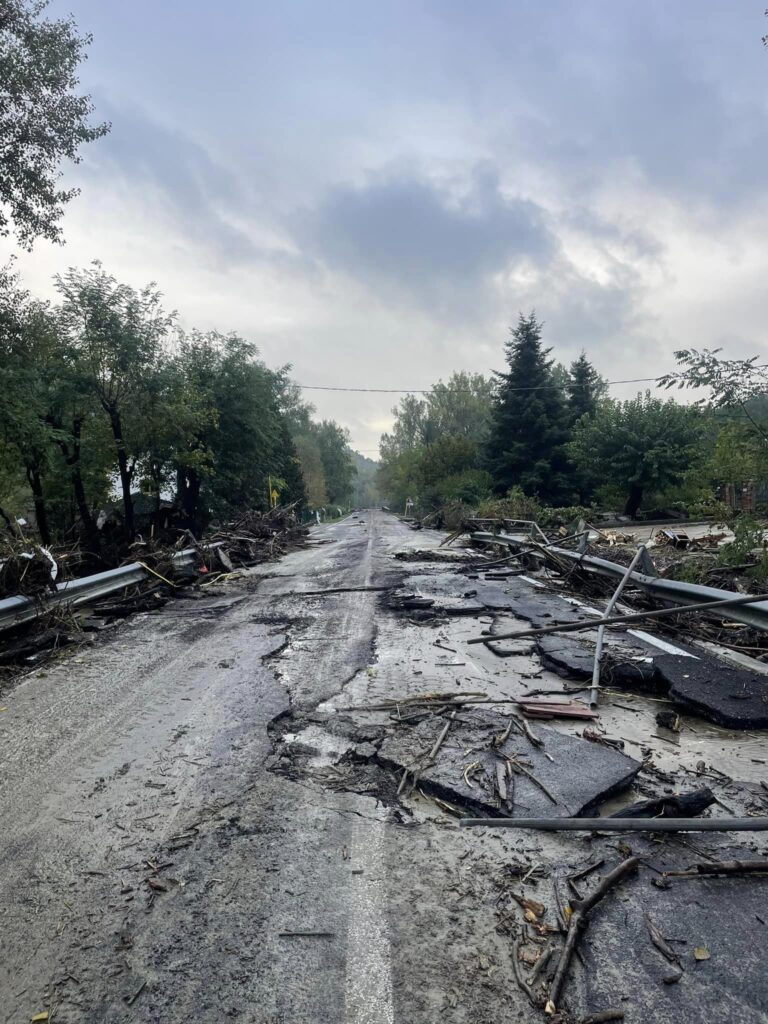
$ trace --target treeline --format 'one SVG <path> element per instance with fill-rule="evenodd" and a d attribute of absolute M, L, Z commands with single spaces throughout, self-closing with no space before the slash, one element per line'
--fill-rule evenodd
<path fill-rule="evenodd" d="M 422 516 L 454 502 L 481 509 L 491 499 L 530 498 L 554 508 L 597 505 L 635 516 L 641 508 L 713 503 L 716 485 L 768 477 L 767 447 L 746 418 L 733 412 L 657 399 L 647 392 L 625 402 L 609 398 L 605 382 L 584 353 L 568 368 L 556 362 L 542 342 L 542 327 L 534 314 L 520 317 L 505 347 L 507 369 L 490 379 L 478 374 L 457 373 L 421 398 L 409 394 L 396 408 L 393 432 L 382 436 L 380 484 L 386 499 L 400 509 L 410 497 Z"/>
<path fill-rule="evenodd" d="M 290 366 L 270 370 L 259 358 L 256 346 L 236 334 L 180 330 L 175 314 L 164 309 L 160 292 L 153 284 L 139 290 L 116 280 L 97 263 L 86 269 L 72 269 L 55 280 L 58 303 L 38 301 L 22 288 L 17 275 L 7 268 L 0 275 L 0 512 L 6 531 L 17 532 L 16 518 L 32 505 L 40 539 L 45 543 L 78 537 L 95 559 L 110 561 L 109 547 L 120 549 L 136 537 L 138 515 L 150 531 L 168 517 L 166 505 L 173 506 L 173 526 L 198 531 L 209 522 L 246 507 L 265 508 L 273 501 L 316 504 L 345 503 L 352 494 L 355 469 L 345 430 L 331 420 L 317 423 L 289 377 Z"/>

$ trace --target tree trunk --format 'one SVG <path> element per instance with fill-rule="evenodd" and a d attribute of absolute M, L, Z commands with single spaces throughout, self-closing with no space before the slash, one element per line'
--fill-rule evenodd
<path fill-rule="evenodd" d="M 59 441 L 59 446 L 70 470 L 75 499 L 87 542 L 92 554 L 100 557 L 101 543 L 101 537 L 89 506 L 82 477 L 80 460 L 81 444 L 82 418 L 77 417 L 73 421 L 73 449 L 71 453 L 65 441 Z"/>
<path fill-rule="evenodd" d="M 1 505 L 0 507 L 0 516 L 5 522 L 12 536 L 18 537 L 20 532 L 17 524 L 16 523 L 5 510 Z"/>
<path fill-rule="evenodd" d="M 636 484 L 631 485 L 624 511 L 625 515 L 635 518 L 640 508 L 643 495 L 643 486 Z"/>
<path fill-rule="evenodd" d="M 51 537 L 45 503 L 42 488 L 42 483 L 38 467 L 26 465 L 26 474 L 29 485 L 32 491 L 37 527 L 42 544 L 49 547 L 51 543 Z"/>
<path fill-rule="evenodd" d="M 121 418 L 118 409 L 112 405 L 103 403 L 109 418 L 116 447 L 124 510 L 125 535 L 128 542 L 133 541 L 135 536 L 135 526 L 134 511 L 131 493 L 131 488 L 133 472 L 128 465 L 126 448 L 123 436 Z"/>

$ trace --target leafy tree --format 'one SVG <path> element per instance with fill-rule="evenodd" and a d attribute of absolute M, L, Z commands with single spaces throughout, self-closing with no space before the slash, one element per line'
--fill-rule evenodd
<path fill-rule="evenodd" d="M 439 380 L 425 397 L 426 419 L 430 425 L 429 436 L 431 441 L 448 436 L 466 439 L 479 444 L 485 441 L 489 432 L 494 390 L 492 381 L 482 375 L 465 372 L 455 372 L 446 383 Z"/>
<path fill-rule="evenodd" d="M 565 444 L 568 438 L 564 400 L 560 388 L 553 386 L 552 363 L 548 358 L 550 350 L 541 346 L 541 326 L 533 312 L 527 317 L 520 313 L 519 322 L 505 348 L 509 371 L 497 374 L 498 382 L 492 417 L 490 434 L 486 448 L 486 465 L 492 476 L 496 493 L 503 494 L 517 484 L 525 491 L 555 503 L 562 500 L 570 492 Z"/>
<path fill-rule="evenodd" d="M 152 394 L 146 383 L 158 370 L 163 354 L 163 346 L 176 314 L 166 314 L 161 305 L 161 294 L 153 283 L 138 291 L 104 272 L 97 260 L 90 269 L 82 270 L 71 268 L 65 275 L 56 277 L 56 286 L 63 299 L 59 321 L 72 353 L 83 387 L 91 391 L 108 419 L 114 442 L 122 494 L 126 538 L 131 541 L 135 533 L 134 512 L 131 492 L 137 466 L 146 453 L 146 438 L 142 436 L 146 398 Z M 129 420 L 135 429 L 125 431 Z"/>
<path fill-rule="evenodd" d="M 622 486 L 626 495 L 625 514 L 634 517 L 640 508 L 645 492 L 679 482 L 703 455 L 701 443 L 704 431 L 704 422 L 700 411 L 690 406 L 682 406 L 672 401 L 663 401 L 647 393 L 622 403 L 605 400 L 599 403 L 593 415 L 578 420 L 570 450 L 577 467 L 589 468 L 602 479 Z"/>
<path fill-rule="evenodd" d="M 344 505 L 351 496 L 356 471 L 349 446 L 349 433 L 333 421 L 323 420 L 314 430 L 317 441 L 323 466 L 328 499 L 331 504 Z"/>
<path fill-rule="evenodd" d="M 313 507 L 322 508 L 329 501 L 326 489 L 325 474 L 319 446 L 317 439 L 313 434 L 307 432 L 296 437 L 295 444 L 305 485 L 308 503 Z"/>
<path fill-rule="evenodd" d="M 91 35 L 80 35 L 72 18 L 51 20 L 43 16 L 48 0 L 4 0 L 0 17 L 0 136 L 3 140 L 0 171 L 0 235 L 9 235 L 11 221 L 22 243 L 29 246 L 38 235 L 57 242 L 61 236 L 60 220 L 64 207 L 80 190 L 59 188 L 60 164 L 65 158 L 78 163 L 80 146 L 107 134 L 109 124 L 88 124 L 93 107 L 90 96 L 77 94 L 77 70 L 91 41 Z"/>

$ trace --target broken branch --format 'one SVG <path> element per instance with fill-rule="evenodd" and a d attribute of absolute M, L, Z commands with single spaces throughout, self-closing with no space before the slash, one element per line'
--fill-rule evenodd
<path fill-rule="evenodd" d="M 611 872 L 603 878 L 595 890 L 582 901 L 571 901 L 572 912 L 569 922 L 568 931 L 551 987 L 545 1010 L 547 1014 L 552 1015 L 556 1012 L 556 1008 L 568 968 L 577 944 L 579 935 L 587 923 L 588 916 L 592 910 L 613 887 L 627 875 L 637 870 L 639 862 L 636 857 L 630 857 L 621 863 Z"/>

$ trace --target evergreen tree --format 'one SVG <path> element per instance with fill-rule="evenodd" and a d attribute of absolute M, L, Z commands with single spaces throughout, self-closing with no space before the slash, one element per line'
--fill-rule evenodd
<path fill-rule="evenodd" d="M 594 414 L 598 400 L 603 397 L 607 389 L 604 380 L 597 372 L 582 350 L 581 356 L 571 364 L 567 385 L 569 422 L 573 425 L 581 416 Z"/>
<path fill-rule="evenodd" d="M 493 479 L 496 492 L 503 495 L 513 486 L 520 486 L 527 494 L 534 494 L 551 503 L 561 502 L 569 498 L 568 463 L 564 447 L 568 437 L 564 398 L 561 390 L 553 384 L 552 361 L 548 359 L 549 351 L 541 345 L 541 326 L 533 312 L 527 317 L 520 314 L 518 323 L 505 347 L 509 372 L 497 374 L 498 382 L 489 438 L 486 448 L 486 462 Z"/>

